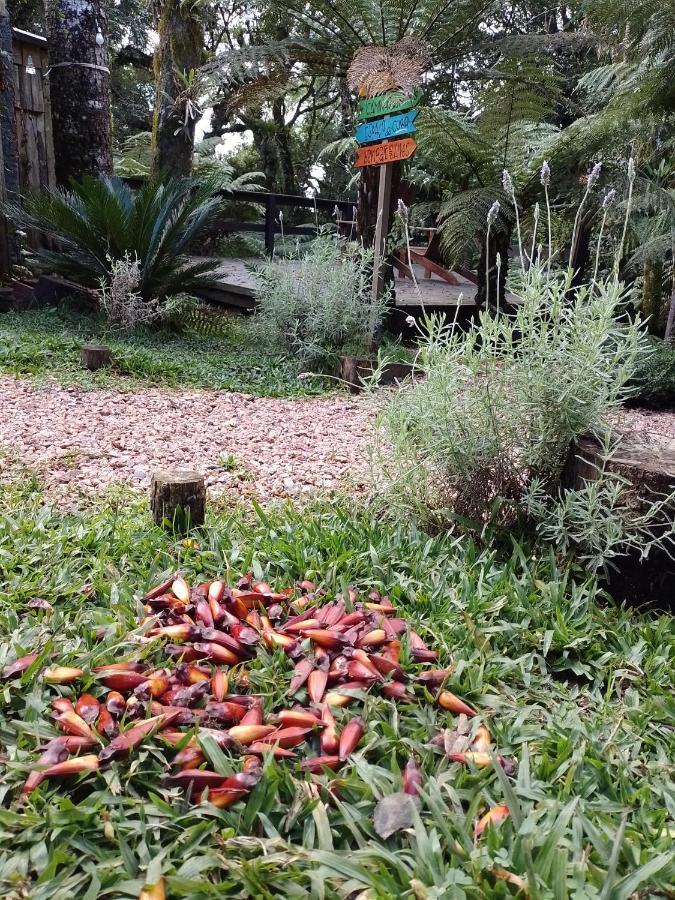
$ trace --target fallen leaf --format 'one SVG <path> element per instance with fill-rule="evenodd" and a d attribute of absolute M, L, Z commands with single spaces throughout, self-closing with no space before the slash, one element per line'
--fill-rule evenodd
<path fill-rule="evenodd" d="M 415 806 L 412 796 L 402 792 L 397 792 L 380 799 L 374 811 L 374 824 L 377 834 L 385 840 L 395 832 L 413 826 Z"/>

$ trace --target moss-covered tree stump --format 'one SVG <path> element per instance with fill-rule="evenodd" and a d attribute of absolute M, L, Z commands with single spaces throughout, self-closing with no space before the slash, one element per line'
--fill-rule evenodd
<path fill-rule="evenodd" d="M 206 489 L 204 477 L 196 471 L 184 470 L 161 470 L 154 473 L 152 478 L 150 504 L 155 524 L 169 528 L 179 534 L 186 534 L 191 528 L 201 526 L 205 521 Z"/>

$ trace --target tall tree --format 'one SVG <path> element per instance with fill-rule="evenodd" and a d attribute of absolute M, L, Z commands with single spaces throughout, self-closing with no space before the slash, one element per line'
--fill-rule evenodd
<path fill-rule="evenodd" d="M 192 171 L 195 129 L 199 117 L 197 69 L 202 61 L 203 31 L 200 20 L 190 4 L 175 0 L 155 0 L 155 14 L 159 40 L 155 56 L 155 77 L 156 89 L 153 128 L 153 167 L 155 171 L 178 176 L 187 175 Z"/>
<path fill-rule="evenodd" d="M 0 201 L 17 202 L 19 191 L 19 182 L 15 111 L 15 87 L 13 69 L 12 38 L 11 23 L 7 8 L 6 0 L 0 0 L 0 167 Z M 3 215 L 0 219 L 0 271 L 7 272 L 16 255 L 12 234 L 6 219 Z"/>
<path fill-rule="evenodd" d="M 46 0 L 45 21 L 50 58 L 50 90 L 55 148 L 55 168 L 57 183 L 66 185 L 72 178 L 87 174 L 98 175 L 112 173 L 111 109 L 110 104 L 110 74 L 107 49 L 107 15 L 104 0 Z"/>

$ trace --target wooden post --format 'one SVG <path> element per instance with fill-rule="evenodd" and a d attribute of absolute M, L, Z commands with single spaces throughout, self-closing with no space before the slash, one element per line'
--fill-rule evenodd
<path fill-rule="evenodd" d="M 184 470 L 159 470 L 153 474 L 151 486 L 150 506 L 155 524 L 167 526 L 178 534 L 185 534 L 192 528 L 202 526 L 205 520 L 206 490 L 204 477 L 196 471 Z"/>
<path fill-rule="evenodd" d="M 111 352 L 109 348 L 102 345 L 86 344 L 81 347 L 81 365 L 91 371 L 95 371 L 110 364 L 111 360 Z"/>
<path fill-rule="evenodd" d="M 386 242 L 389 230 L 389 222 L 393 168 L 392 164 L 380 165 L 378 199 L 378 207 L 374 247 L 372 297 L 374 301 L 378 300 L 382 295 L 384 287 L 386 248 Z"/>
<path fill-rule="evenodd" d="M 275 232 L 277 209 L 276 196 L 270 192 L 266 197 L 265 226 L 265 252 L 270 258 L 274 255 Z"/>

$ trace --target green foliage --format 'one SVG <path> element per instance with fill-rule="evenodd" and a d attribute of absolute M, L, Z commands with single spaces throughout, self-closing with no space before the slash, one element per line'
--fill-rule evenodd
<path fill-rule="evenodd" d="M 326 365 L 347 349 L 363 352 L 372 336 L 380 326 L 387 298 L 373 302 L 370 291 L 373 253 L 353 244 L 344 244 L 329 237 L 322 237 L 311 243 L 307 252 L 291 263 L 273 261 L 257 270 L 257 289 L 258 309 L 256 317 L 261 336 L 286 349 L 291 355 L 307 364 Z"/>
<path fill-rule="evenodd" d="M 146 178 L 150 176 L 152 168 L 152 149 L 151 145 L 152 135 L 151 131 L 143 131 L 132 134 L 125 138 L 119 150 L 114 157 L 114 173 L 121 178 Z"/>
<path fill-rule="evenodd" d="M 420 341 L 419 368 L 427 377 L 392 397 L 384 416 L 388 437 L 394 446 L 397 463 L 390 471 L 392 495 L 426 522 L 442 523 L 450 511 L 480 522 L 488 520 L 498 499 L 508 500 L 517 512 L 528 483 L 536 477 L 552 492 L 557 487 L 571 440 L 587 432 L 601 433 L 608 426 L 608 417 L 628 395 L 627 383 L 633 373 L 643 345 L 638 322 L 618 322 L 625 300 L 620 286 L 614 281 L 597 286 L 594 293 L 583 287 L 573 301 L 568 297 L 569 280 L 555 275 L 547 276 L 545 267 L 532 266 L 520 301 L 511 316 L 493 316 L 484 312 L 466 334 L 433 320 Z"/>
<path fill-rule="evenodd" d="M 530 897 L 628 897 L 666 894 L 673 879 L 673 705 L 667 689 L 675 660 L 675 637 L 669 616 L 638 615 L 612 605 L 590 581 L 571 582 L 547 556 L 517 545 L 503 562 L 464 539 L 427 536 L 408 526 L 388 526 L 356 506 L 313 506 L 305 515 L 286 509 L 259 513 L 247 521 L 239 515 L 211 518 L 189 548 L 152 526 L 144 504 L 119 495 L 86 515 L 64 515 L 40 504 L 40 495 L 5 487 L 0 505 L 0 665 L 35 647 L 54 660 L 90 667 L 139 652 L 126 633 L 137 624 L 142 593 L 179 567 L 191 578 L 235 577 L 251 569 L 280 588 L 299 578 L 312 578 L 331 597 L 348 586 L 387 593 L 423 636 L 441 651 L 441 664 L 455 664 L 450 687 L 476 704 L 504 754 L 519 758 L 519 771 L 511 780 L 452 764 L 428 742 L 439 728 L 452 727 L 452 717 L 425 699 L 418 705 L 398 705 L 370 695 L 365 700 L 367 729 L 363 744 L 335 781 L 340 791 L 314 790 L 292 764 L 267 761 L 263 780 L 247 801 L 222 812 L 161 782 L 171 755 L 159 738 L 141 747 L 131 769 L 114 764 L 108 773 L 60 784 L 46 780 L 22 808 L 14 802 L 41 736 L 51 735 L 49 701 L 59 692 L 33 673 L 5 686 L 0 697 L 0 739 L 3 751 L 0 823 L 0 893 L 8 899 L 61 900 L 70 897 L 137 897 L 144 883 L 165 875 L 170 898 L 257 897 L 342 898 L 366 891 L 378 898 L 510 897 L 519 894 L 498 876 L 501 869 L 522 880 Z M 424 772 L 424 789 L 414 826 L 382 842 L 374 832 L 372 816 L 378 799 L 400 788 L 400 771 L 412 753 Z M 507 801 L 512 818 L 473 843 L 473 822 L 487 807 Z M 286 661 L 273 655 L 252 664 L 251 679 L 275 701 L 275 674 Z M 30 597 L 41 596 L 55 607 L 51 614 L 27 608 Z"/>
<path fill-rule="evenodd" d="M 658 408 L 665 407 L 671 407 L 675 405 L 675 346 L 658 339 L 651 339 L 649 346 L 650 352 L 641 359 L 633 376 L 631 384 L 635 392 L 635 399 L 641 404 Z"/>
<path fill-rule="evenodd" d="M 99 287 L 101 280 L 109 280 L 111 260 L 125 259 L 125 253 L 139 260 L 141 279 L 138 290 L 144 300 L 162 300 L 169 295 L 212 285 L 215 279 L 216 263 L 211 261 L 190 262 L 188 256 L 191 246 L 218 214 L 221 200 L 214 192 L 214 185 L 208 180 L 175 179 L 163 182 L 150 181 L 133 190 L 118 178 L 100 178 L 85 177 L 68 191 L 56 189 L 26 196 L 23 207 L 11 209 L 12 218 L 24 228 L 33 228 L 58 243 L 59 250 L 38 250 L 38 260 L 45 268 L 90 287 Z"/>
<path fill-rule="evenodd" d="M 324 389 L 317 381 L 298 381 L 296 364 L 281 354 L 261 348 L 250 322 L 237 315 L 218 315 L 192 308 L 180 322 L 180 333 L 171 325 L 149 331 L 142 329 L 128 336 L 112 331 L 99 318 L 65 309 L 0 315 L 0 371 L 40 379 L 55 378 L 63 384 L 77 384 L 86 389 L 112 387 L 123 390 L 135 390 L 148 385 L 160 385 L 240 391 L 263 396 L 291 396 L 321 393 Z M 114 369 L 89 372 L 81 368 L 79 358 L 81 345 L 88 342 L 104 343 L 111 348 L 115 362 Z"/>
<path fill-rule="evenodd" d="M 605 445 L 599 463 L 594 463 L 597 477 L 580 486 L 564 490 L 552 498 L 546 485 L 536 478 L 529 483 L 522 502 L 528 514 L 537 524 L 537 534 L 542 540 L 555 546 L 563 554 L 573 558 L 590 571 L 605 571 L 615 563 L 616 558 L 630 553 L 644 560 L 655 547 L 672 554 L 675 543 L 675 491 L 669 495 L 650 494 L 641 497 L 630 481 L 607 468 L 612 456 L 611 446 Z"/>

